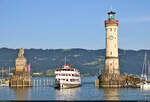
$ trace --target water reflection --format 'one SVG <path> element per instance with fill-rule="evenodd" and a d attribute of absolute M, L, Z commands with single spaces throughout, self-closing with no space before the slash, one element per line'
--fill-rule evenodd
<path fill-rule="evenodd" d="M 31 97 L 30 93 L 31 94 L 30 90 L 31 92 L 31 88 L 27 88 L 23 87 L 25 88 L 12 88 L 14 91 L 16 96 L 16 100 L 30 100 L 31 99 L 30 95 Z"/>
<path fill-rule="evenodd" d="M 66 89 L 56 89 L 56 100 L 73 100 L 77 99 L 78 95 L 77 97 L 77 93 L 80 93 L 80 87 L 76 88 L 72 88 Z"/>
<path fill-rule="evenodd" d="M 104 88 L 104 100 L 119 100 L 119 95 L 120 93 L 118 88 Z"/>

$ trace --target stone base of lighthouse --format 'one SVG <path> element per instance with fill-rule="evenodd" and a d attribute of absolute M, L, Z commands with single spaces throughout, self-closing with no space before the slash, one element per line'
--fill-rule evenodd
<path fill-rule="evenodd" d="M 99 82 L 100 87 L 108 87 L 106 88 L 113 87 L 119 87 L 117 88 L 122 87 L 124 87 L 125 83 L 126 85 L 127 76 L 123 75 L 113 74 L 102 74 L 104 75 L 100 75 L 99 78 L 98 76 Z"/>
<path fill-rule="evenodd" d="M 112 74 L 103 74 L 102 76 L 102 74 L 98 76 L 99 82 L 99 86 L 105 88 L 117 88 L 126 87 L 139 88 L 140 83 L 144 83 L 142 82 L 146 81 L 139 78 L 132 76 L 128 75 L 124 75 Z"/>

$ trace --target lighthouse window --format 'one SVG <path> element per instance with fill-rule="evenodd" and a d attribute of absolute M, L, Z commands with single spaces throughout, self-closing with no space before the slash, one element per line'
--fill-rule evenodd
<path fill-rule="evenodd" d="M 112 28 L 110 28 L 110 31 L 112 31 Z"/>
<path fill-rule="evenodd" d="M 112 55 L 112 52 L 110 52 L 110 55 Z"/>

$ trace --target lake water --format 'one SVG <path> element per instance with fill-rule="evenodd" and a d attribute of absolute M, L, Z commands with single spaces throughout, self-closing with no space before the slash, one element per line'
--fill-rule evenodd
<path fill-rule="evenodd" d="M 97 79 L 96 77 L 84 77 L 86 78 L 82 78 L 82 86 L 77 88 L 65 89 L 56 89 L 52 86 L 47 87 L 43 87 L 43 84 L 41 87 L 23 88 L 14 88 L 4 87 L 0 87 L 0 100 L 150 100 L 150 90 L 143 90 L 139 88 L 95 88 L 94 84 L 94 80 L 98 80 Z M 45 80 L 50 79 L 48 80 L 54 81 L 54 78 L 32 78 L 34 79 L 38 79 Z"/>

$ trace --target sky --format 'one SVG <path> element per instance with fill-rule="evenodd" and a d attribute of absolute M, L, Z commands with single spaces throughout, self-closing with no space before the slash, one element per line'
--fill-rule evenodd
<path fill-rule="evenodd" d="M 119 48 L 124 49 L 131 49 L 135 50 L 146 49 L 150 49 L 150 0 L 0 0 L 0 47 L 15 48 L 21 48 L 21 47 L 29 49 L 31 48 L 42 49 L 58 49 L 63 48 L 61 49 L 79 48 L 95 50 L 98 49 L 105 49 L 105 32 L 104 21 L 107 20 L 108 15 L 107 14 L 110 10 L 110 6 L 112 6 L 113 11 L 116 12 L 116 19 L 119 20 L 118 38 L 119 40 Z"/>

